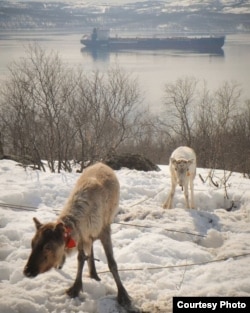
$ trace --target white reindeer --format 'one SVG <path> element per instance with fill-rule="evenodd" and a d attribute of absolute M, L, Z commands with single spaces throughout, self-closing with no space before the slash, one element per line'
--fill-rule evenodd
<path fill-rule="evenodd" d="M 171 175 L 171 189 L 167 199 L 162 208 L 170 209 L 172 208 L 175 191 L 177 184 L 182 187 L 182 191 L 184 189 L 185 200 L 187 208 L 195 208 L 194 199 L 194 190 L 193 181 L 195 177 L 196 173 L 196 155 L 193 149 L 186 146 L 180 146 L 172 152 L 169 162 L 169 168 Z M 189 198 L 188 185 L 190 185 L 191 198 L 189 203 Z"/>
<path fill-rule="evenodd" d="M 100 281 L 95 266 L 93 250 L 93 243 L 96 239 L 100 239 L 106 255 L 109 267 L 117 286 L 118 292 L 118 302 L 127 309 L 131 308 L 131 300 L 120 279 L 116 262 L 113 255 L 113 251 L 111 239 L 111 224 L 116 213 L 119 202 L 119 198 L 120 188 L 118 180 L 112 169 L 102 163 L 98 163 L 84 170 L 77 182 L 65 206 L 56 222 L 41 224 L 35 217 L 34 220 L 37 230 L 32 242 L 32 251 L 24 270 L 24 274 L 28 277 L 34 277 L 49 270 L 53 267 L 57 267 L 61 268 L 65 259 L 65 254 L 75 246 L 78 248 L 78 267 L 75 281 L 72 286 L 67 290 L 67 294 L 71 297 L 77 297 L 82 289 L 82 273 L 85 260 L 87 259 L 90 277 Z"/>

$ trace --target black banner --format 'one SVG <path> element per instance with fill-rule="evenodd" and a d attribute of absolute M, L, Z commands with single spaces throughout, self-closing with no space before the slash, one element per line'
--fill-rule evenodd
<path fill-rule="evenodd" d="M 211 313 L 218 312 L 223 313 L 221 312 L 241 313 L 250 312 L 250 297 L 173 297 L 173 313 L 192 313 L 196 312 L 196 313 L 200 312 L 205 313 L 209 312 Z"/>

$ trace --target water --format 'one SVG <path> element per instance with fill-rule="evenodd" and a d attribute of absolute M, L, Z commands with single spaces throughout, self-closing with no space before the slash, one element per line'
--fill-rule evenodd
<path fill-rule="evenodd" d="M 57 51 L 63 60 L 73 67 L 79 67 L 87 71 L 98 69 L 104 71 L 117 64 L 122 68 L 138 78 L 139 84 L 145 98 L 144 103 L 155 110 L 161 110 L 164 87 L 165 84 L 187 76 L 194 77 L 200 81 L 205 80 L 210 90 L 216 90 L 224 81 L 233 81 L 239 83 L 243 90 L 242 99 L 250 99 L 250 34 L 246 34 L 228 35 L 223 49 L 224 55 L 217 55 L 171 51 L 136 51 L 104 53 L 96 55 L 92 55 L 83 49 L 80 43 L 81 34 L 68 34 L 57 32 L 27 32 L 23 33 L 19 33 L 0 33 L 0 79 L 4 79 L 8 73 L 8 65 L 13 61 L 18 61 L 21 57 L 25 56 L 25 46 L 36 41 L 46 49 Z"/>

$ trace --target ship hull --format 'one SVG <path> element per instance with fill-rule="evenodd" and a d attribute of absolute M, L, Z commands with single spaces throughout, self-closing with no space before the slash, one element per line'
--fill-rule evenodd
<path fill-rule="evenodd" d="M 81 39 L 81 43 L 86 47 L 92 49 L 98 49 L 121 50 L 128 50 L 132 49 L 137 50 L 151 50 L 164 49 L 187 50 L 193 50 L 207 52 L 220 51 L 224 44 L 225 38 L 223 35 L 222 37 L 195 37 L 155 38 L 110 38 L 106 40 L 101 40 Z"/>

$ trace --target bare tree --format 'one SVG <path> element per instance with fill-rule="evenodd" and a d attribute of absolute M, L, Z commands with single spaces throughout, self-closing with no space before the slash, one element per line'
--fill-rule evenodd
<path fill-rule="evenodd" d="M 213 97 L 211 93 L 207 88 L 205 83 L 199 93 L 199 104 L 195 113 L 195 126 L 194 147 L 198 154 L 199 165 L 202 167 L 212 168 L 212 161 L 215 153 L 213 144 L 215 128 L 216 128 L 214 114 L 213 110 L 214 104 L 213 106 L 214 101 Z"/>
<path fill-rule="evenodd" d="M 195 78 L 191 77 L 186 77 L 179 80 L 178 78 L 176 82 L 167 84 L 165 86 L 164 98 L 164 102 L 166 109 L 166 114 L 165 122 L 166 126 L 170 129 L 173 136 L 177 136 L 183 144 L 190 146 L 192 145 L 192 133 L 194 122 L 194 114 L 196 105 L 197 87 L 198 82 Z"/>
<path fill-rule="evenodd" d="M 250 100 L 245 102 L 244 107 L 241 112 L 241 113 L 234 121 L 229 133 L 231 145 L 231 151 L 235 151 L 230 155 L 233 160 L 233 170 L 238 171 L 243 173 L 245 177 L 250 177 L 250 161 L 249 157 L 250 153 Z"/>
<path fill-rule="evenodd" d="M 59 171 L 63 169 L 71 170 L 69 160 L 79 159 L 83 162 L 103 159 L 111 152 L 115 150 L 135 134 L 142 112 L 139 108 L 141 100 L 137 80 L 117 67 L 111 69 L 104 74 L 97 71 L 89 75 L 69 70 L 55 52 L 47 52 L 37 45 L 27 46 L 26 57 L 12 64 L 10 68 L 10 77 L 1 89 L 2 94 L 1 103 L 2 122 L 8 130 L 9 147 L 15 154 L 23 156 L 29 155 L 37 165 L 41 166 L 41 159 L 46 159 L 52 172 Z"/>
<path fill-rule="evenodd" d="M 242 113 L 242 106 L 240 106 L 240 100 L 241 90 L 238 84 L 234 83 L 225 82 L 216 90 L 212 93 L 205 88 L 201 94 L 196 116 L 195 142 L 194 146 L 198 152 L 198 159 L 201 166 L 212 168 L 219 168 L 231 170 L 235 163 L 237 150 L 232 148 L 233 142 L 232 130 L 238 122 L 239 117 Z"/>
<path fill-rule="evenodd" d="M 26 58 L 21 59 L 19 62 L 14 62 L 10 67 L 10 78 L 6 82 L 2 90 L 2 111 L 4 118 L 3 120 L 9 131 L 9 137 L 14 153 L 24 156 L 29 155 L 32 160 L 40 167 L 42 158 L 47 159 L 50 167 L 53 172 L 57 170 L 60 171 L 64 160 L 68 157 L 65 153 L 69 150 L 68 146 L 71 142 L 72 131 L 67 114 L 67 103 L 72 95 L 75 87 L 74 78 L 70 70 L 66 69 L 56 52 L 47 53 L 38 45 L 29 45 L 26 50 Z"/>
<path fill-rule="evenodd" d="M 214 95 L 215 103 L 214 112 L 216 116 L 218 128 L 224 128 L 231 127 L 232 124 L 233 126 L 234 119 L 237 115 L 238 116 L 240 111 L 239 102 L 241 95 L 241 89 L 239 85 L 235 82 L 231 81 L 233 82 L 224 82 L 221 87 L 220 87 L 216 90 Z"/>
<path fill-rule="evenodd" d="M 3 145 L 4 147 L 3 140 L 2 131 L 0 131 L 0 159 L 4 156 L 4 152 Z"/>
<path fill-rule="evenodd" d="M 241 115 L 242 109 L 239 104 L 240 104 L 241 89 L 239 85 L 233 82 L 225 82 L 216 90 L 214 94 L 214 98 L 213 107 L 211 108 L 211 112 L 213 115 L 214 124 L 213 149 L 214 154 L 213 163 L 213 168 L 219 168 L 231 170 L 233 169 L 235 163 L 237 151 L 232 147 L 232 140 L 231 131 L 239 117 Z"/>
<path fill-rule="evenodd" d="M 165 113 L 164 118 L 149 115 L 146 109 L 141 107 L 142 99 L 137 80 L 117 66 L 104 73 L 97 71 L 90 73 L 77 72 L 69 69 L 55 52 L 47 52 L 37 45 L 27 46 L 26 57 L 12 64 L 9 69 L 9 76 L 0 89 L 0 154 L 10 153 L 32 162 L 39 168 L 43 168 L 42 159 L 47 160 L 51 171 L 71 170 L 70 160 L 80 160 L 83 168 L 86 161 L 91 162 L 104 159 L 112 152 L 139 152 L 159 163 L 165 163 L 173 149 L 178 145 L 192 146 L 197 154 L 198 166 L 242 171 L 249 176 L 250 116 L 249 101 L 242 103 L 240 86 L 234 82 L 225 82 L 214 92 L 209 91 L 205 84 L 199 89 L 198 81 L 191 77 L 182 78 L 173 83 L 166 84 L 164 93 Z"/>
<path fill-rule="evenodd" d="M 238 168 L 238 160 L 242 160 L 242 164 L 247 164 L 239 155 L 238 151 L 244 152 L 243 155 L 245 155 L 247 144 L 245 133 L 247 133 L 247 127 L 241 127 L 247 124 L 246 119 L 248 115 L 247 110 L 241 102 L 241 87 L 235 82 L 225 82 L 213 92 L 208 90 L 205 83 L 203 87 L 198 89 L 198 81 L 192 78 L 178 79 L 175 83 L 166 85 L 164 98 L 166 107 L 165 124 L 166 131 L 170 136 L 171 140 L 168 140 L 168 146 L 175 144 L 175 146 L 183 144 L 192 146 L 197 153 L 197 158 L 200 166 L 205 167 L 226 169 L 230 171 Z M 244 140 L 245 144 L 241 144 Z"/>
<path fill-rule="evenodd" d="M 83 75 L 79 81 L 78 86 L 78 93 L 75 102 L 74 122 L 77 128 L 77 132 L 79 137 L 80 152 L 79 159 L 91 161 L 104 158 L 110 153 L 116 151 L 118 147 L 133 135 L 133 131 L 138 120 L 138 116 L 143 113 L 138 110 L 140 102 L 140 93 L 138 87 L 137 81 L 132 78 L 118 67 L 116 67 L 104 74 L 97 71 L 93 72 L 92 76 L 88 75 Z"/>

